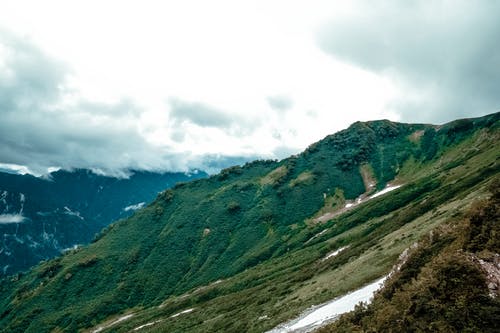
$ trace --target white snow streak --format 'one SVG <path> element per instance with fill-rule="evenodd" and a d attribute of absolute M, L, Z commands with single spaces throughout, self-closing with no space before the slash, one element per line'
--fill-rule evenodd
<path fill-rule="evenodd" d="M 22 222 L 24 221 L 25 217 L 20 214 L 0 214 L 0 224 L 23 223 Z"/>
<path fill-rule="evenodd" d="M 192 312 L 194 309 L 195 308 L 192 308 L 185 310 L 175 314 L 171 316 L 170 317 L 170 318 L 174 318 L 182 314 L 184 314 Z"/>
<path fill-rule="evenodd" d="M 64 253 L 69 251 L 76 250 L 80 247 L 79 246 L 78 244 L 75 244 L 71 247 L 62 249 L 61 252 Z"/>
<path fill-rule="evenodd" d="M 112 322 L 108 324 L 100 326 L 96 329 L 91 332 L 93 333 L 98 333 L 105 329 L 106 329 L 114 325 L 123 321 L 127 320 L 133 316 L 135 314 L 130 314 L 123 316 Z"/>
<path fill-rule="evenodd" d="M 163 320 L 159 319 L 161 320 L 158 320 L 144 324 L 133 329 L 135 330 L 132 331 L 137 331 L 142 329 L 143 328 L 148 327 L 154 325 L 163 321 Z"/>
<path fill-rule="evenodd" d="M 322 260 L 323 261 L 327 260 L 328 259 L 337 255 L 345 249 L 349 247 L 347 246 L 343 246 L 345 247 L 342 247 L 326 255 Z"/>
<path fill-rule="evenodd" d="M 311 332 L 313 330 L 335 320 L 339 315 L 353 310 L 356 304 L 363 302 L 368 302 L 372 299 L 374 292 L 380 288 L 387 277 L 383 277 L 364 287 L 353 292 L 322 305 L 316 307 L 312 310 L 307 311 L 298 318 L 289 322 L 290 323 L 283 324 L 268 332 L 269 333 Z"/>
<path fill-rule="evenodd" d="M 22 193 L 20 193 L 20 202 L 21 206 L 19 214 L 23 215 L 21 214 L 23 214 L 25 199 L 25 195 Z"/>
<path fill-rule="evenodd" d="M 125 208 L 122 210 L 127 211 L 133 210 L 133 211 L 143 208 L 145 204 L 145 202 L 141 202 L 139 203 L 125 207 Z"/>
<path fill-rule="evenodd" d="M 67 215 L 69 215 L 77 217 L 82 220 L 84 220 L 84 218 L 79 214 L 81 213 L 77 211 L 73 211 L 68 207 L 66 206 L 64 207 L 65 211 L 64 213 Z"/>
<path fill-rule="evenodd" d="M 371 196 L 370 195 L 370 199 L 375 198 L 382 195 L 394 190 L 400 187 L 401 187 L 401 185 L 397 185 L 391 186 L 388 185 L 387 187 L 380 191 L 376 193 Z"/>

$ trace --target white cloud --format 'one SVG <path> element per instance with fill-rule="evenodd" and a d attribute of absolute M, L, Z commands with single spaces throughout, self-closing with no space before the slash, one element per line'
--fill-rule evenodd
<path fill-rule="evenodd" d="M 372 23 L 371 8 L 347 2 L 313 0 L 309 2 L 281 1 L 256 1 L 244 3 L 225 0 L 207 1 L 73 1 L 51 0 L 42 2 L 6 1 L 0 13 L 0 26 L 9 27 L 10 33 L 0 35 L 0 73 L 9 75 L 0 76 L 0 110 L 4 134 L 0 136 L 0 163 L 27 165 L 31 170 L 54 166 L 92 167 L 107 170 L 134 168 L 185 168 L 207 160 L 203 156 L 237 156 L 284 157 L 286 153 L 296 152 L 355 121 L 385 118 L 426 121 L 400 110 L 418 105 L 411 100 L 398 98 L 403 94 L 418 102 L 425 96 L 437 93 L 432 87 L 421 89 L 380 69 L 392 58 L 369 49 L 361 60 L 356 49 L 347 45 L 347 51 L 338 56 L 338 49 L 328 44 L 317 44 L 318 35 L 344 41 L 367 36 L 358 30 L 338 30 L 340 38 L 328 28 L 340 19 L 347 18 L 339 27 L 363 29 L 367 27 L 347 19 L 358 13 Z M 365 38 L 362 46 L 368 48 L 370 40 Z M 406 27 L 403 16 L 397 26 Z M 392 26 L 382 24 L 375 32 Z M 366 63 L 372 54 L 376 63 Z"/>
<path fill-rule="evenodd" d="M 346 16 L 331 18 L 320 31 L 318 39 L 319 46 L 337 59 L 343 60 L 392 79 L 400 88 L 401 92 L 390 105 L 401 114 L 403 120 L 413 122 L 445 122 L 461 117 L 477 116 L 498 111 L 500 104 L 500 45 L 497 41 L 500 30 L 500 21 L 497 14 L 500 10 L 500 2 L 472 1 L 414 1 L 406 3 L 392 0 L 377 2 L 357 2 L 356 10 Z"/>
<path fill-rule="evenodd" d="M 287 96 L 283 95 L 275 95 L 273 96 L 269 96 L 267 97 L 267 101 L 270 107 L 278 111 L 284 111 L 288 110 L 293 107 L 293 102 L 291 98 Z"/>

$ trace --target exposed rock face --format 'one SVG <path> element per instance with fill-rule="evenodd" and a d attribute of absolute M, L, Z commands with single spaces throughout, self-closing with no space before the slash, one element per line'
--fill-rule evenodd
<path fill-rule="evenodd" d="M 496 253 L 491 257 L 486 260 L 484 260 L 474 256 L 473 257 L 474 262 L 478 263 L 484 272 L 486 277 L 488 289 L 490 290 L 490 297 L 498 297 L 500 289 L 500 254 Z"/>

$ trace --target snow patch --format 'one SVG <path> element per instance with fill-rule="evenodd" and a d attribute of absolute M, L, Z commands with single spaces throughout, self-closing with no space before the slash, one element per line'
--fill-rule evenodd
<path fill-rule="evenodd" d="M 185 310 L 175 314 L 171 316 L 170 317 L 170 318 L 174 318 L 179 316 L 180 315 L 189 313 L 193 311 L 194 309 L 195 308 L 191 308 L 186 310 Z"/>
<path fill-rule="evenodd" d="M 9 192 L 5 190 L 1 193 L 0 198 L 0 202 L 4 202 L 3 203 L 6 207 L 5 206 L 5 211 L 8 211 L 8 205 L 6 200 L 8 193 Z"/>
<path fill-rule="evenodd" d="M 388 185 L 387 187 L 380 191 L 376 193 L 369 197 L 370 199 L 375 198 L 382 195 L 394 190 L 401 187 L 401 185 L 392 185 L 394 186 Z"/>
<path fill-rule="evenodd" d="M 143 328 L 148 327 L 154 325 L 163 321 L 161 318 L 160 320 L 158 320 L 144 324 L 133 329 L 133 331 L 137 331 L 142 329 Z"/>
<path fill-rule="evenodd" d="M 346 295 L 319 306 L 314 307 L 304 313 L 298 318 L 293 320 L 288 323 L 280 325 L 274 329 L 267 332 L 268 333 L 280 333 L 303 332 L 310 332 L 335 320 L 339 315 L 353 310 L 356 304 L 363 302 L 369 302 L 373 298 L 373 294 L 382 286 L 387 276 L 385 276 L 370 284 Z"/>
<path fill-rule="evenodd" d="M 71 247 L 66 248 L 62 249 L 61 248 L 61 253 L 64 253 L 69 251 L 76 250 L 78 249 L 80 245 L 79 244 L 75 244 Z"/>
<path fill-rule="evenodd" d="M 145 204 L 145 202 L 141 202 L 139 203 L 125 207 L 123 210 L 126 211 L 131 211 L 131 210 L 133 211 L 143 208 Z"/>
<path fill-rule="evenodd" d="M 388 184 L 386 188 L 368 197 L 366 193 L 361 195 L 353 201 L 347 201 L 342 209 L 338 210 L 334 212 L 329 212 L 319 217 L 314 219 L 315 222 L 325 222 L 332 219 L 336 216 L 341 214 L 362 203 L 387 193 L 398 188 L 403 185 L 392 185 Z"/>
<path fill-rule="evenodd" d="M 345 246 L 343 247 L 342 247 L 326 255 L 322 260 L 323 261 L 324 261 L 332 257 L 334 257 L 344 250 L 350 246 Z"/>
<path fill-rule="evenodd" d="M 23 222 L 25 218 L 23 215 L 19 214 L 0 214 L 0 224 L 4 224 L 21 223 Z"/>
<path fill-rule="evenodd" d="M 20 202 L 21 206 L 19 214 L 23 215 L 22 214 L 24 209 L 25 198 L 25 195 L 22 193 L 20 193 Z"/>
<path fill-rule="evenodd" d="M 72 211 L 71 209 L 66 206 L 64 208 L 65 212 L 63 212 L 67 215 L 69 215 L 77 217 L 82 220 L 84 219 L 80 214 L 80 212 L 76 211 Z"/>
<path fill-rule="evenodd" d="M 330 229 L 326 229 L 324 230 L 323 230 L 310 238 L 310 239 L 305 242 L 305 244 L 307 244 L 318 237 L 322 236 L 325 233 Z"/>
<path fill-rule="evenodd" d="M 114 325 L 123 321 L 127 320 L 133 316 L 135 314 L 130 314 L 123 316 L 112 322 L 108 324 L 97 327 L 97 329 L 93 330 L 92 333 L 98 333 Z"/>

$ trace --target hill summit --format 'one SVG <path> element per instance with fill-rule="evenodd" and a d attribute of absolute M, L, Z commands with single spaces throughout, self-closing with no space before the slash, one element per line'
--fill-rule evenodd
<path fill-rule="evenodd" d="M 423 244 L 423 261 L 413 267 L 422 268 L 455 240 L 452 236 L 435 241 L 432 235 L 445 234 L 442 228 L 453 228 L 452 220 L 462 219 L 475 204 L 492 196 L 499 170 L 499 125 L 500 113 L 480 118 L 458 120 L 441 126 L 397 123 L 385 120 L 357 123 L 310 146 L 302 153 L 280 161 L 257 161 L 229 168 L 209 178 L 179 184 L 159 194 L 155 200 L 129 218 L 109 225 L 89 246 L 69 252 L 59 258 L 42 263 L 29 272 L 5 278 L 0 285 L 0 327 L 9 332 L 51 332 L 74 331 L 103 332 L 155 331 L 188 332 L 263 332 L 293 318 L 308 308 L 345 294 L 394 271 L 402 253 L 416 244 Z M 466 327 L 487 328 L 492 324 L 486 321 Z M 497 248 L 489 246 L 490 256 L 481 260 L 492 260 Z M 498 303 L 492 300 L 491 311 L 498 311 Z M 489 286 L 478 284 L 482 296 Z M 396 289 L 407 285 L 392 282 L 391 286 Z M 438 276 L 447 281 L 453 274 Z M 485 229 L 497 225 L 487 222 Z M 422 242 L 425 237 L 432 238 L 428 243 Z"/>

